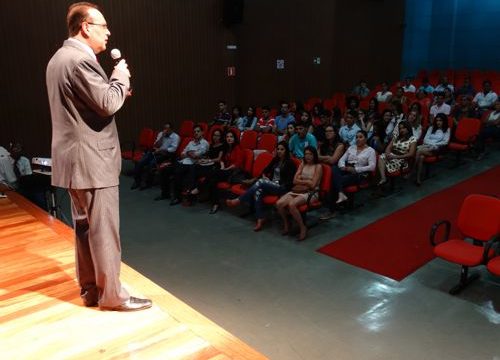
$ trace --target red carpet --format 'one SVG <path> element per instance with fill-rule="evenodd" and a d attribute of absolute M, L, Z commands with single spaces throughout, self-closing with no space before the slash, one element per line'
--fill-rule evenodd
<path fill-rule="evenodd" d="M 472 193 L 490 194 L 500 196 L 499 182 L 500 178 L 500 165 L 449 188 L 426 197 L 375 222 L 365 227 L 335 241 L 319 249 L 319 252 L 351 264 L 399 281 L 433 259 L 432 247 L 429 242 L 429 232 L 432 225 L 439 220 L 446 219 L 452 221 L 452 230 L 457 231 L 455 225 L 460 207 L 465 197 Z M 392 201 L 389 199 L 381 199 L 378 201 Z"/>

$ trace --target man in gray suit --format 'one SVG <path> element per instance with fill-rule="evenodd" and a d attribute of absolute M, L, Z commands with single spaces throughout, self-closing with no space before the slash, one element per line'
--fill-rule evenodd
<path fill-rule="evenodd" d="M 47 67 L 46 77 L 52 122 L 52 185 L 69 189 L 76 236 L 76 267 L 82 297 L 86 306 L 98 306 L 102 309 L 122 311 L 140 310 L 151 307 L 151 300 L 131 297 L 122 286 L 119 278 L 121 259 L 121 250 L 119 232 L 119 207 L 118 190 L 121 161 L 120 147 L 114 115 L 122 106 L 129 93 L 130 75 L 126 62 L 123 58 L 115 67 L 109 80 L 97 60 L 95 55 L 105 50 L 110 33 L 105 18 L 94 4 L 82 2 L 70 5 L 67 16 L 69 37 L 51 59 Z"/>

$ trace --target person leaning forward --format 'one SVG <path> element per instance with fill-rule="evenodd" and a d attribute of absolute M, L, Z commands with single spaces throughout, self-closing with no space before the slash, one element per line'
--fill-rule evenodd
<path fill-rule="evenodd" d="M 109 79 L 97 61 L 96 54 L 105 50 L 110 33 L 105 18 L 96 5 L 82 2 L 73 4 L 68 8 L 67 21 L 69 37 L 52 57 L 47 66 L 46 77 L 52 123 L 52 185 L 68 189 L 71 198 L 72 212 L 76 237 L 76 272 L 85 306 L 98 306 L 102 309 L 121 311 L 141 310 L 152 306 L 151 300 L 131 297 L 120 282 L 121 249 L 119 231 L 119 199 L 118 190 L 121 159 L 118 135 L 114 115 L 122 106 L 130 92 L 130 73 L 125 59 L 119 60 Z"/>

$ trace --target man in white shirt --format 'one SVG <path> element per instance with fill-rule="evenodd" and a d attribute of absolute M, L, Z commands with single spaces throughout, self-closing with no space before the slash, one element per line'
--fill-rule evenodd
<path fill-rule="evenodd" d="M 203 129 L 198 125 L 193 128 L 194 133 L 193 138 L 182 151 L 179 161 L 175 164 L 174 173 L 174 188 L 173 197 L 169 205 L 177 205 L 180 201 L 181 193 L 185 184 L 186 189 L 192 190 L 195 186 L 193 177 L 187 175 L 192 171 L 192 170 L 198 160 L 202 159 L 209 149 L 209 144 L 203 137 Z M 163 190 L 170 186 L 165 187 L 162 181 L 162 196 L 167 194 L 163 194 Z"/>
<path fill-rule="evenodd" d="M 436 102 L 430 109 L 430 114 L 431 120 L 439 113 L 443 113 L 447 115 L 449 115 L 451 111 L 451 109 L 450 105 L 446 104 L 444 101 L 444 93 L 440 92 L 436 94 Z"/>
<path fill-rule="evenodd" d="M 142 190 L 151 187 L 153 179 L 151 169 L 165 161 L 173 161 L 175 158 L 175 154 L 180 142 L 180 136 L 173 131 L 170 123 L 166 123 L 163 128 L 163 130 L 158 135 L 154 144 L 152 151 L 145 152 L 141 159 L 136 164 L 134 170 L 134 182 L 131 188 L 133 190 L 139 187 Z M 142 176 L 146 168 L 148 172 L 145 185 L 141 185 Z"/>
<path fill-rule="evenodd" d="M 489 109 L 493 107 L 493 103 L 494 104 L 498 97 L 496 93 L 492 91 L 491 86 L 491 81 L 485 80 L 483 83 L 483 91 L 477 93 L 473 99 L 474 105 L 482 112 Z"/>
<path fill-rule="evenodd" d="M 406 77 L 403 86 L 402 86 L 405 93 L 409 92 L 414 93 L 416 92 L 416 86 L 411 83 L 411 79 L 410 77 Z"/>

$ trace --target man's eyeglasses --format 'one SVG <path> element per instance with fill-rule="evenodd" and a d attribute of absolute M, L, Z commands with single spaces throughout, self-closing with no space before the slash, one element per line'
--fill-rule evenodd
<path fill-rule="evenodd" d="M 93 25 L 100 26 L 105 29 L 107 30 L 108 29 L 108 25 L 107 24 L 103 24 L 95 23 L 88 22 L 89 25 Z"/>

